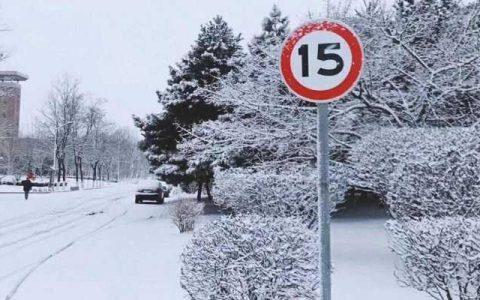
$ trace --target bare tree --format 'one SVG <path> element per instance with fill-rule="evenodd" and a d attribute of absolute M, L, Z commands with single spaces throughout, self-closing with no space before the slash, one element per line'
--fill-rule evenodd
<path fill-rule="evenodd" d="M 137 177 L 141 174 L 147 174 L 149 167 L 148 162 L 142 153 L 138 150 L 138 140 L 128 128 L 124 128 L 116 128 L 112 133 L 109 141 L 110 169 L 110 176 L 119 180 L 122 178 L 133 178 Z M 115 176 L 112 175 L 115 171 Z"/>
<path fill-rule="evenodd" d="M 108 151 L 109 147 L 109 132 L 112 131 L 113 125 L 106 120 L 105 116 L 105 112 L 101 106 L 104 101 L 99 100 L 87 107 L 85 119 L 88 134 L 87 134 L 85 150 L 85 157 L 91 168 L 93 182 L 98 179 L 102 179 L 102 170 L 104 169 L 106 160 L 109 155 Z"/>
<path fill-rule="evenodd" d="M 82 109 L 82 102 L 84 97 L 79 88 L 79 81 L 65 74 L 53 84 L 49 97 L 46 109 L 41 112 L 42 119 L 40 123 L 42 127 L 50 136 L 54 142 L 54 156 L 58 165 L 57 181 L 61 180 L 65 181 L 66 177 L 66 167 L 65 163 L 66 155 L 66 150 L 72 136 L 72 132 L 74 129 L 74 124 L 78 122 L 80 118 Z"/>

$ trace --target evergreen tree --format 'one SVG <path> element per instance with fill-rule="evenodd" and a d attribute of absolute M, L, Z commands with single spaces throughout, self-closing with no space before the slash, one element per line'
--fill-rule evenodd
<path fill-rule="evenodd" d="M 242 64 L 244 56 L 240 43 L 241 37 L 235 34 L 222 17 L 217 16 L 213 20 L 202 26 L 198 37 L 188 54 L 174 67 L 170 67 L 170 76 L 166 90 L 162 92 L 157 92 L 159 103 L 163 105 L 164 110 L 161 114 L 148 116 L 146 120 L 135 118 L 136 126 L 141 129 L 144 139 L 140 144 L 140 148 L 145 151 L 156 175 L 168 182 L 174 184 L 181 184 L 185 187 L 193 182 L 198 183 L 198 196 L 200 200 L 203 184 L 205 184 L 210 198 L 209 189 L 213 175 L 211 164 L 207 161 L 190 161 L 177 147 L 183 140 L 191 138 L 187 133 L 194 125 L 210 120 L 215 120 L 227 111 L 227 107 L 220 106 L 208 101 L 209 95 L 208 90 L 215 90 L 219 80 L 223 77 L 237 71 Z"/>
<path fill-rule="evenodd" d="M 283 15 L 278 6 L 274 5 L 268 16 L 264 18 L 261 26 L 262 30 L 261 33 L 253 37 L 252 41 L 248 44 L 250 55 L 246 63 L 247 64 L 256 66 L 253 68 L 245 68 L 250 70 L 246 75 L 255 80 L 267 83 L 269 82 L 273 84 L 272 77 L 261 78 L 262 74 L 261 69 L 264 69 L 268 66 L 275 66 L 277 69 L 278 62 L 277 53 L 282 44 L 289 34 L 289 18 Z M 279 93 L 282 95 L 289 93 L 287 88 L 282 82 L 278 87 Z"/>
<path fill-rule="evenodd" d="M 252 41 L 249 45 L 249 49 L 251 54 L 257 56 L 265 56 L 265 52 L 266 48 L 270 45 L 278 45 L 282 43 L 288 35 L 289 31 L 289 22 L 288 17 L 282 15 L 282 13 L 278 7 L 274 5 L 268 17 L 264 18 L 262 25 L 262 33 L 254 37 Z"/>

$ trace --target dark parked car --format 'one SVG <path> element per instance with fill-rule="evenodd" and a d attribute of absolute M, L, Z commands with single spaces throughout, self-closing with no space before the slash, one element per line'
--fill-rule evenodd
<path fill-rule="evenodd" d="M 141 186 L 137 191 L 135 197 L 135 203 L 140 204 L 138 203 L 143 203 L 145 201 L 153 201 L 159 204 L 163 204 L 164 202 L 165 194 L 164 189 L 162 185 L 159 181 L 150 181 L 141 185 Z"/>

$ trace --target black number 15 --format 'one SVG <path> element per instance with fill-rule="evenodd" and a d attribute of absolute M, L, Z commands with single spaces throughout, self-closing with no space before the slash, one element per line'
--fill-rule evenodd
<path fill-rule="evenodd" d="M 332 60 L 336 62 L 336 67 L 333 69 L 328 69 L 320 68 L 317 73 L 320 75 L 329 76 L 334 76 L 338 74 L 343 70 L 344 66 L 344 62 L 341 56 L 337 54 L 331 53 L 324 53 L 328 50 L 340 50 L 340 43 L 327 43 L 325 44 L 318 44 L 318 52 L 317 59 L 323 61 L 327 61 Z M 308 44 L 304 44 L 299 48 L 298 52 L 302 59 L 302 77 L 309 77 L 309 48 Z"/>

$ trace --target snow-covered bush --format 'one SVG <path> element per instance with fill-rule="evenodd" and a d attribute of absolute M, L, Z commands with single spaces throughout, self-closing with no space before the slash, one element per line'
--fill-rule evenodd
<path fill-rule="evenodd" d="M 461 215 L 466 216 L 475 216 L 480 215 L 480 139 L 477 128 L 464 128 L 381 129 L 364 138 L 352 150 L 350 160 L 352 164 L 352 185 L 372 190 L 383 196 L 391 213 L 395 218 L 432 216 L 436 217 Z"/>
<path fill-rule="evenodd" d="M 192 299 L 217 299 L 221 300 L 254 299 L 317 299 L 317 274 L 316 269 L 318 253 L 315 243 L 315 233 L 307 228 L 299 221 L 293 218 L 280 218 L 249 215 L 234 218 L 224 217 L 203 227 L 200 231 L 196 232 L 191 242 L 182 254 L 181 285 L 188 293 Z"/>
<path fill-rule="evenodd" d="M 232 169 L 215 173 L 214 201 L 219 205 L 236 213 L 268 215 L 280 217 L 300 217 L 310 225 L 315 224 L 317 212 L 317 191 L 316 170 L 309 168 L 296 168 L 274 172 L 270 170 L 240 169 Z M 333 211 L 336 204 L 343 201 L 346 190 L 346 178 L 344 168 L 341 164 L 332 165 L 330 173 L 331 177 L 330 187 L 332 207 Z"/>
<path fill-rule="evenodd" d="M 174 206 L 171 212 L 174 224 L 178 227 L 180 233 L 191 231 L 194 230 L 195 218 L 202 213 L 205 204 L 192 200 L 184 200 L 182 201 L 178 201 Z"/>
<path fill-rule="evenodd" d="M 480 300 L 480 218 L 471 219 L 460 217 L 454 218 L 426 218 L 421 221 L 391 221 L 387 223 L 387 229 L 390 234 L 392 250 L 401 258 L 401 263 L 397 268 L 397 277 L 402 284 L 427 293 L 434 298 L 440 300 Z"/>

